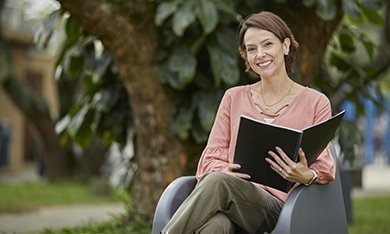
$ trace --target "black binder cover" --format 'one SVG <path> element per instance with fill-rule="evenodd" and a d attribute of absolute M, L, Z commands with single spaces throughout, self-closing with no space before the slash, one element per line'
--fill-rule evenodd
<path fill-rule="evenodd" d="M 301 146 L 305 154 L 309 165 L 314 162 L 317 158 L 327 146 L 334 136 L 336 131 L 342 120 L 345 111 L 343 111 L 327 120 L 304 129 L 301 131 L 267 123 L 248 117 L 241 115 L 234 159 L 234 163 L 240 164 L 241 168 L 234 171 L 245 173 L 251 176 L 250 180 L 282 191 L 287 192 L 291 188 L 292 183 L 286 180 L 272 170 L 268 162 L 264 161 L 266 157 L 272 158 L 267 151 L 275 151 L 275 147 L 278 146 L 295 162 L 299 161 L 298 151 Z"/>

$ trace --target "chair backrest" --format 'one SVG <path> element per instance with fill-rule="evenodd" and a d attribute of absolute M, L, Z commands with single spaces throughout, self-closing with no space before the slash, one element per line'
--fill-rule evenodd
<path fill-rule="evenodd" d="M 176 179 L 166 188 L 161 196 L 156 208 L 153 222 L 152 233 L 154 234 L 160 233 L 165 226 L 169 221 L 175 212 L 178 208 L 189 195 L 194 188 L 197 182 L 195 176 L 184 176 Z"/>
<path fill-rule="evenodd" d="M 315 184 L 309 187 L 301 186 L 295 189 L 289 196 L 282 210 L 277 223 L 272 233 L 348 233 L 348 227 L 346 217 L 342 188 L 339 170 L 340 166 L 334 149 L 332 145 L 331 148 L 332 154 L 336 163 L 336 171 L 335 180 L 325 185 L 321 185 Z"/>

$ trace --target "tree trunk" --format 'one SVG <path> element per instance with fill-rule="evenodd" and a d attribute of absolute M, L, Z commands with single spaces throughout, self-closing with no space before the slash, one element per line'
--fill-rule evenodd
<path fill-rule="evenodd" d="M 297 58 L 297 61 L 299 65 L 299 71 L 301 75 L 301 83 L 305 85 L 312 85 L 314 80 L 319 73 L 328 44 L 334 33 L 341 21 L 343 14 L 340 6 L 337 7 L 337 12 L 335 18 L 329 21 L 325 21 L 319 17 L 314 9 L 305 7 L 301 1 L 292 1 L 284 6 L 283 10 L 286 14 L 295 24 L 291 26 L 293 32 L 300 46 Z M 337 4 L 341 5 L 339 0 Z"/>
<path fill-rule="evenodd" d="M 167 129 L 170 119 L 174 101 L 170 98 L 168 89 L 161 84 L 154 70 L 153 57 L 156 51 L 157 31 L 153 23 L 154 13 L 153 4 L 149 1 L 129 1 L 126 5 L 126 9 L 132 10 L 124 14 L 102 1 L 90 1 L 60 0 L 62 7 L 70 12 L 88 32 L 98 37 L 110 52 L 114 59 L 127 90 L 133 111 L 136 131 L 136 140 L 135 144 L 137 168 L 134 184 L 133 199 L 133 210 L 139 215 L 144 215 L 151 220 L 159 197 L 167 184 L 182 173 L 186 162 L 184 148 L 178 139 L 168 134 Z"/>

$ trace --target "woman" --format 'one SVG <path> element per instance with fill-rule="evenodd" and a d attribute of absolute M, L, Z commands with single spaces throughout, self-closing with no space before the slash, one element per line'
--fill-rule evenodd
<path fill-rule="evenodd" d="M 274 14 L 269 12 L 261 12 L 250 16 L 241 23 L 239 34 L 239 50 L 246 63 L 247 71 L 258 76 L 261 80 L 251 85 L 235 87 L 227 90 L 220 104 L 217 114 L 207 145 L 202 154 L 198 167 L 197 173 L 198 183 L 193 192 L 179 208 L 163 231 L 165 233 L 233 233 L 237 226 L 251 233 L 272 231 L 288 194 L 270 187 L 253 183 L 248 181 L 249 175 L 233 171 L 241 166 L 233 163 L 233 158 L 240 116 L 241 114 L 275 124 L 297 129 L 302 129 L 332 117 L 330 103 L 326 96 L 310 88 L 302 86 L 289 78 L 288 74 L 292 72 L 292 66 L 298 46 L 290 30 L 284 21 Z M 302 149 L 299 153 L 300 162 L 296 163 L 290 160 L 283 150 L 277 147 L 274 152 L 270 152 L 266 160 L 272 169 L 282 177 L 290 181 L 309 186 L 314 183 L 327 183 L 334 179 L 335 167 L 329 149 L 325 150 L 309 168 Z"/>

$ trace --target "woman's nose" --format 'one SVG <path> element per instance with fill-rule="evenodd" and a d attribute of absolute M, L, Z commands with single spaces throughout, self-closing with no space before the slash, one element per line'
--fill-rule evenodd
<path fill-rule="evenodd" d="M 260 58 L 265 56 L 265 51 L 261 49 L 260 48 L 257 52 L 257 57 L 259 57 Z"/>

